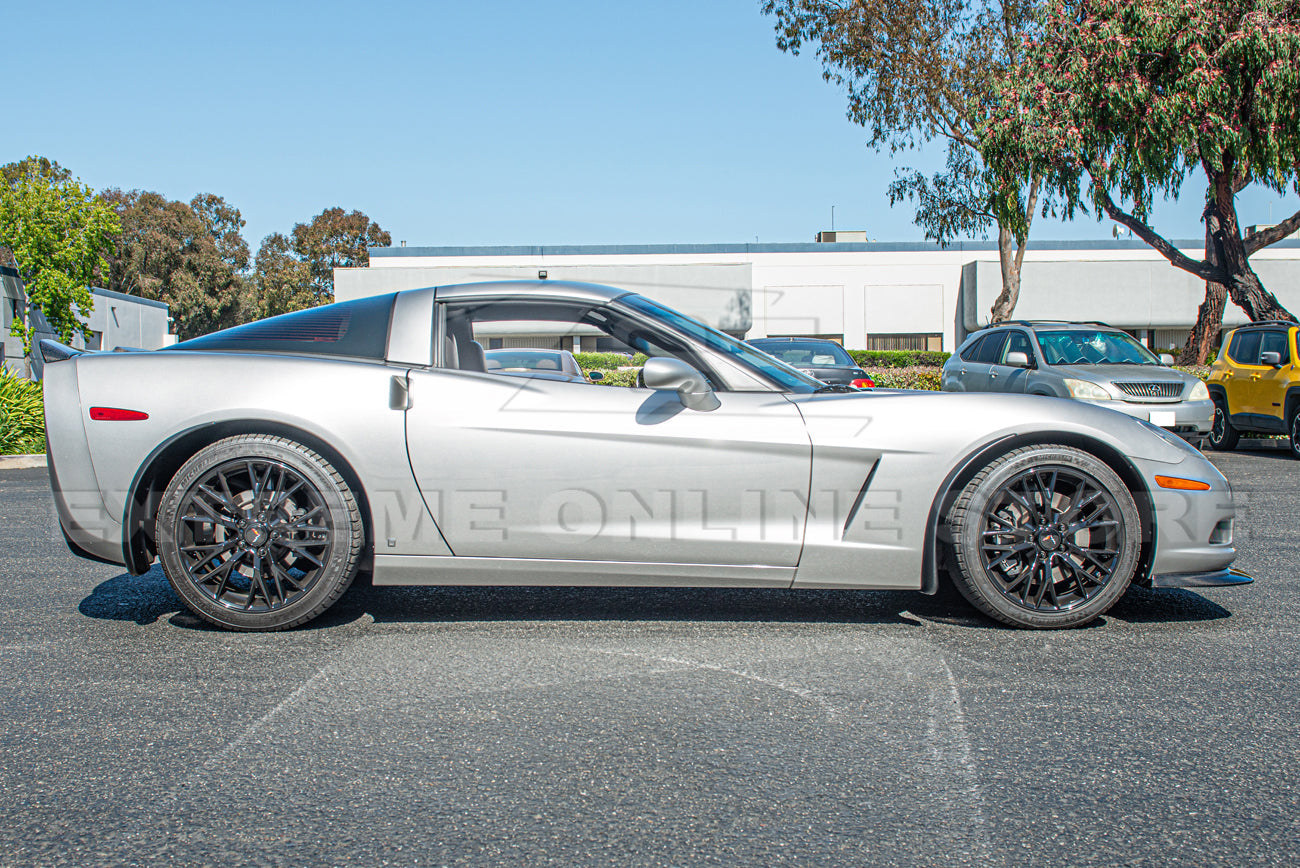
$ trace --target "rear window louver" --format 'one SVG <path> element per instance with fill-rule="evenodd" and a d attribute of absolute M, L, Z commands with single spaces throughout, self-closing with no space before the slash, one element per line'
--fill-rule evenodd
<path fill-rule="evenodd" d="M 396 295 L 387 294 L 303 310 L 244 325 L 196 338 L 176 345 L 179 350 L 293 353 L 311 355 L 341 356 L 381 360 L 385 355 L 389 322 Z"/>

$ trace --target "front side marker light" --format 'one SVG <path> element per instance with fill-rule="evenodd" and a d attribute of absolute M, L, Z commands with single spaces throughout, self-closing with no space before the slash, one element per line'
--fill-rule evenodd
<path fill-rule="evenodd" d="M 1211 490 L 1211 484 L 1202 481 L 1168 476 L 1156 475 L 1155 480 L 1158 486 L 1165 489 L 1198 491 Z"/>

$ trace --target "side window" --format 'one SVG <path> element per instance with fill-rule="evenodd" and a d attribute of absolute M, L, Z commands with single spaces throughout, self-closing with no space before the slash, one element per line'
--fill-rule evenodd
<path fill-rule="evenodd" d="M 965 361 L 970 362 L 975 361 L 978 355 L 981 346 L 990 336 L 986 336 L 979 338 L 973 342 L 964 350 L 960 354 L 960 358 Z"/>
<path fill-rule="evenodd" d="M 551 379 L 580 376 L 580 369 L 567 351 L 576 344 L 594 344 L 597 338 L 608 339 L 614 352 L 679 358 L 701 371 L 717 389 L 720 381 L 689 345 L 670 333 L 651 329 L 638 321 L 632 321 L 606 306 L 570 302 L 523 299 L 444 301 L 445 324 L 438 362 L 440 367 L 504 375 Z"/>
<path fill-rule="evenodd" d="M 1261 332 L 1256 330 L 1238 331 L 1234 336 L 1229 349 L 1229 356 L 1235 362 L 1242 364 L 1254 365 L 1259 363 Z"/>
<path fill-rule="evenodd" d="M 1007 337 L 1006 332 L 988 335 L 982 343 L 976 356 L 972 361 L 991 364 L 996 364 L 1000 362 L 1002 349 Z"/>
<path fill-rule="evenodd" d="M 1004 350 L 1000 357 L 1000 361 L 1005 364 L 1005 361 L 1008 355 L 1013 352 L 1023 352 L 1032 363 L 1034 356 L 1031 345 L 1028 338 L 1025 333 L 1017 330 L 1010 333 Z"/>
<path fill-rule="evenodd" d="M 1260 357 L 1267 352 L 1277 352 L 1283 364 L 1289 362 L 1289 352 L 1287 347 L 1286 332 L 1269 330 L 1263 333 L 1260 346 Z"/>

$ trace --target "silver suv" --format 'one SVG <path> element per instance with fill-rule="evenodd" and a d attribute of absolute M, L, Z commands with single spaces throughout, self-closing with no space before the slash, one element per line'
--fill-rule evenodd
<path fill-rule="evenodd" d="M 945 364 L 940 377 L 943 391 L 1017 392 L 1089 401 L 1145 420 L 1199 443 L 1211 429 L 1214 407 L 1205 384 L 1196 377 L 1167 367 L 1173 360 L 1168 354 L 1158 357 L 1126 332 L 1100 323 L 1040 322 L 1013 321 L 995 325 L 971 335 Z"/>

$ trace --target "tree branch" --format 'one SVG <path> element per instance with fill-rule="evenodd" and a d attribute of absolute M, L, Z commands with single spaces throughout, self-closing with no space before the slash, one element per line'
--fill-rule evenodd
<path fill-rule="evenodd" d="M 1272 228 L 1253 234 L 1243 241 L 1247 258 L 1259 250 L 1285 238 L 1300 229 L 1300 210 Z"/>
<path fill-rule="evenodd" d="M 1207 281 L 1224 284 L 1228 283 L 1230 276 L 1226 270 L 1203 261 L 1194 260 L 1179 251 L 1167 240 L 1153 231 L 1142 221 L 1118 208 L 1111 198 L 1107 190 L 1094 181 L 1093 189 L 1099 203 L 1110 218 L 1127 227 L 1136 235 L 1167 259 L 1172 264 Z"/>

